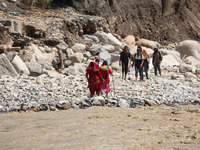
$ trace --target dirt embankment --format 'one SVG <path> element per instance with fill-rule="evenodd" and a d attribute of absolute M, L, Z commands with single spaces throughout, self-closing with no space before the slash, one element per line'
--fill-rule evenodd
<path fill-rule="evenodd" d="M 153 1 L 145 0 L 140 1 L 136 0 L 127 0 L 123 1 L 119 0 L 104 0 L 106 1 L 98 0 L 95 1 L 91 0 L 86 0 L 82 3 L 74 1 L 73 4 L 76 9 L 83 12 L 87 14 L 104 16 L 106 18 L 111 28 L 112 32 L 116 32 L 120 34 L 131 34 L 145 38 L 163 42 L 166 41 L 176 42 L 181 41 L 187 39 L 200 40 L 200 0 L 188 0 L 180 1 L 173 0 L 171 8 L 168 12 L 167 10 L 163 16 L 162 11 L 163 9 L 161 0 L 151 0 Z"/>

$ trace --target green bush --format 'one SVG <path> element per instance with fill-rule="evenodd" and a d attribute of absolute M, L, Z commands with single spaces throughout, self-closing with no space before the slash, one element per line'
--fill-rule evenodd
<path fill-rule="evenodd" d="M 168 12 L 169 12 L 169 9 L 170 11 L 172 1 L 170 0 L 162 0 L 162 14 L 164 14 Z"/>

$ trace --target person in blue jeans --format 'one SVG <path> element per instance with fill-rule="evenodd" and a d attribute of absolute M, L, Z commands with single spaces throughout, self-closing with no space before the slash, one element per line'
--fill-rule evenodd
<path fill-rule="evenodd" d="M 138 72 L 139 72 L 140 77 L 140 81 L 144 80 L 143 79 L 143 70 L 144 56 L 142 54 L 141 46 L 138 46 L 137 48 L 137 52 L 138 53 L 134 54 L 132 61 L 133 60 L 132 68 L 134 65 L 135 67 L 135 74 L 136 80 L 137 82 Z"/>
<path fill-rule="evenodd" d="M 148 50 L 146 50 L 140 46 L 141 52 L 144 57 L 144 59 L 143 68 L 145 72 L 146 79 L 149 79 L 148 74 L 150 60 L 150 56 L 148 52 L 146 51 Z"/>

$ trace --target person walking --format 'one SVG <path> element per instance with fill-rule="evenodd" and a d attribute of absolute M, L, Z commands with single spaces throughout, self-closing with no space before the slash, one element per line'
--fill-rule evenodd
<path fill-rule="evenodd" d="M 109 74 L 112 74 L 112 71 L 109 66 L 107 62 L 108 61 L 104 61 L 100 68 L 100 71 L 103 77 L 104 83 L 101 83 L 101 91 L 106 93 L 106 97 L 108 97 L 108 93 L 110 92 L 110 84 L 109 86 L 110 81 Z"/>
<path fill-rule="evenodd" d="M 95 91 L 98 96 L 100 95 L 101 87 L 101 81 L 104 82 L 103 79 L 102 74 L 100 72 L 99 68 L 95 62 L 91 62 L 88 67 L 86 71 L 86 77 L 88 81 L 88 87 L 90 90 L 90 95 L 92 98 L 95 94 Z"/>
<path fill-rule="evenodd" d="M 152 63 L 154 67 L 154 72 L 157 77 L 157 71 L 158 69 L 159 73 L 161 77 L 161 70 L 160 65 L 162 61 L 163 58 L 161 53 L 162 52 L 158 51 L 158 48 L 154 48 L 153 59 L 152 58 Z"/>
<path fill-rule="evenodd" d="M 126 81 L 126 77 L 128 72 L 129 59 L 131 58 L 131 54 L 130 54 L 128 46 L 126 45 L 123 49 L 123 50 L 120 55 L 120 60 L 119 65 L 122 65 L 122 79 L 125 79 Z M 124 76 L 125 73 L 125 78 Z"/>
<path fill-rule="evenodd" d="M 143 79 L 143 70 L 144 56 L 143 57 L 141 50 L 142 52 L 141 47 L 142 46 L 138 46 L 137 48 L 137 52 L 138 53 L 134 54 L 132 61 L 133 60 L 132 68 L 134 65 L 135 67 L 135 74 L 136 80 L 137 82 L 138 73 L 139 71 L 140 77 L 140 81 L 144 80 Z"/>
<path fill-rule="evenodd" d="M 141 52 L 144 57 L 143 69 L 145 72 L 146 79 L 149 79 L 148 74 L 150 60 L 150 56 L 146 49 L 145 49 L 140 46 L 139 47 L 141 50 Z"/>
<path fill-rule="evenodd" d="M 100 60 L 99 56 L 95 56 L 95 62 L 99 68 L 100 67 L 100 63 L 99 65 L 100 62 Z"/>

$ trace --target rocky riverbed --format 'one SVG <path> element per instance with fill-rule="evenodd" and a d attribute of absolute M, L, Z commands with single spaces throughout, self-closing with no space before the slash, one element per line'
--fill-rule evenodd
<path fill-rule="evenodd" d="M 110 95 L 109 93 L 109 98 L 105 98 L 104 95 L 98 97 L 90 98 L 89 90 L 87 87 L 87 81 L 84 75 L 71 76 L 67 76 L 60 74 L 44 74 L 40 76 L 36 77 L 32 77 L 25 75 L 19 76 L 15 78 L 7 76 L 2 76 L 0 80 L 0 87 L 1 91 L 0 96 L 0 111 L 5 112 L 20 111 L 22 103 L 23 105 L 23 111 L 45 111 L 49 110 L 54 111 L 71 108 L 74 109 L 84 109 L 93 106 L 118 107 L 123 107 L 121 108 L 129 107 L 134 108 L 138 106 L 149 105 L 158 105 L 162 103 L 169 106 L 174 107 L 179 107 L 179 105 L 194 104 L 200 104 L 200 79 L 192 77 L 188 78 L 184 76 L 173 73 L 165 73 L 161 76 L 154 76 L 153 73 L 150 76 L 151 79 L 143 81 L 144 82 L 135 81 L 134 72 L 133 69 L 129 74 L 127 81 L 121 79 L 121 74 L 115 71 L 112 78 L 111 76 L 111 82 L 110 84 L 112 89 Z"/>

